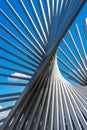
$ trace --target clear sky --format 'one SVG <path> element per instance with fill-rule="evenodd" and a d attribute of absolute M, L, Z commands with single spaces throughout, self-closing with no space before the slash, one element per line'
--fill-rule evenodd
<path fill-rule="evenodd" d="M 72 32 L 75 37 L 76 35 L 74 33 L 74 24 L 77 23 L 80 28 L 80 30 L 83 30 L 84 20 L 86 17 L 87 19 L 87 3 L 86 3 L 75 20 L 72 26 L 71 27 Z M 19 23 L 17 19 L 16 20 L 14 16 L 11 12 L 10 14 L 10 10 L 6 4 L 3 0 L 0 1 L 0 6 L 3 11 L 10 17 L 13 17 L 13 19 L 17 26 L 21 27 L 21 30 L 27 35 L 28 35 L 21 25 Z M 23 87 L 19 86 L 21 87 L 15 86 L 0 86 L 0 94 L 7 93 L 15 92 L 19 92 L 23 90 Z M 3 25 L 10 29 L 16 36 L 20 37 L 21 40 L 25 42 L 26 45 L 28 43 L 25 41 L 24 40 L 20 34 L 16 31 L 6 19 L 6 17 L 5 19 L 1 13 L 0 15 L 0 22 L 4 24 Z M 26 57 L 15 49 L 11 47 L 2 40 L 0 42 L 0 47 L 3 47 L 16 53 L 17 54 L 18 54 L 22 57 L 23 57 L 27 60 L 28 60 L 27 57 Z M 5 60 L 0 59 L 0 65 L 4 65 L 4 64 L 9 67 L 15 68 L 21 70 L 25 72 L 29 72 L 29 70 L 22 67 L 22 68 L 19 66 L 12 64 L 8 62 L 3 61 Z M 24 22 L 28 25 L 26 26 L 31 26 L 28 23 L 28 21 L 22 9 L 19 5 L 19 3 L 15 4 L 15 2 L 16 1 L 12 0 L 12 5 L 13 3 L 15 8 L 16 7 L 17 12 L 21 11 L 21 16 L 24 20 Z M 20 48 L 25 50 L 15 39 L 11 37 L 1 28 L 0 31 L 1 31 L 0 34 L 6 36 L 6 38 L 10 39 L 13 43 L 17 44 Z M 23 62 L 20 60 L 18 61 L 18 59 L 13 57 L 14 56 L 12 56 L 1 50 L 0 51 L 0 56 L 6 56 L 6 57 L 14 60 L 26 65 L 28 65 L 28 64 Z M 25 82 L 27 81 L 17 80 L 12 79 L 14 80 L 12 80 L 8 78 L 4 77 L 1 77 L 0 75 L 0 82 L 18 82 L 16 83 Z M 14 73 L 18 74 L 16 72 L 10 71 L 6 71 L 0 68 L 0 73 L 7 73 L 11 75 L 12 74 L 16 74 Z M 82 31 L 81 31 L 83 39 L 84 39 L 85 47 L 86 48 L 87 48 L 87 44 L 85 36 Z M 13 102 L 9 103 L 0 103 L 0 106 L 5 106 L 12 105 Z M 68 40 L 67 35 L 65 37 L 66 40 Z M 32 27 L 31 30 L 32 32 Z M 29 11 L 31 11 L 30 9 Z"/>

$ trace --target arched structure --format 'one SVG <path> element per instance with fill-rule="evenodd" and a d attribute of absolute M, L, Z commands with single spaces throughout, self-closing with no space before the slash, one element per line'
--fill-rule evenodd
<path fill-rule="evenodd" d="M 87 130 L 87 54 L 87 50 L 84 46 L 77 23 L 76 26 L 77 36 L 79 40 L 79 47 L 77 47 L 77 44 L 74 39 L 70 30 L 68 30 L 70 26 L 76 17 L 82 7 L 86 1 L 84 0 L 44 0 L 37 0 L 36 4 L 33 0 L 29 0 L 25 2 L 24 0 L 18 0 L 18 3 L 16 3 L 11 0 L 5 0 L 4 3 L 5 9 L 0 9 L 2 19 L 1 26 L 2 33 L 0 37 L 2 43 L 0 46 L 0 51 L 2 52 L 0 55 L 0 67 L 1 71 L 0 76 L 2 76 L 0 83 L 0 87 L 7 87 L 9 92 L 0 95 L 0 103 L 4 103 L 8 103 L 7 106 L 7 107 L 0 109 L 0 113 L 5 111 L 9 111 L 8 115 L 1 119 L 0 120 L 1 125 L 0 129 L 3 130 Z M 67 43 L 63 38 L 67 30 L 68 32 L 70 40 L 76 52 L 76 54 L 72 51 Z M 65 50 L 65 53 L 59 45 L 61 39 L 64 48 L 65 46 L 70 55 L 69 56 Z M 62 72 L 66 75 L 71 79 L 71 83 L 66 80 L 61 74 Z M 57 50 L 63 55 L 67 62 L 57 54 Z M 85 27 L 84 25 L 86 36 L 87 34 L 87 23 L 85 19 Z M 63 68 L 58 68 L 58 62 L 63 64 Z M 82 50 L 83 57 L 81 54 L 80 50 Z M 69 61 L 70 66 L 67 65 Z M 11 91 L 9 87 L 13 88 Z M 5 8 L 8 9 L 7 13 Z M 68 73 L 69 70 L 72 73 Z M 72 84 L 73 80 L 75 84 Z M 70 59 L 71 54 L 72 58 Z M 67 68 L 64 70 L 64 67 Z M 18 89 L 16 88 L 21 87 Z M 74 70 L 71 69 L 74 68 Z"/>

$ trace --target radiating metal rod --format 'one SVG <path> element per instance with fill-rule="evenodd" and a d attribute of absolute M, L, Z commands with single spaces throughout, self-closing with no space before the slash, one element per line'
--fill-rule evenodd
<path fill-rule="evenodd" d="M 26 60 L 20 56 L 10 51 L 9 51 L 6 49 L 2 47 L 0 47 L 0 49 L 15 57 L 16 57 L 21 60 L 28 64 L 32 65 L 32 67 L 36 67 L 34 64 Z"/>
<path fill-rule="evenodd" d="M 23 1 L 21 0 L 20 1 L 22 6 L 25 11 L 26 15 L 27 15 L 28 19 L 33 27 L 35 31 L 38 36 L 38 39 L 39 37 L 41 41 L 44 45 L 45 44 L 42 37 L 37 28 L 34 22 L 27 9 Z M 39 47 L 43 54 L 45 54 L 45 52 L 43 48 L 42 48 L 40 44 L 38 44 Z"/>
<path fill-rule="evenodd" d="M 24 87 L 28 84 L 24 83 L 17 83 L 13 82 L 15 83 L 11 82 L 13 83 L 9 82 L 10 83 L 6 82 L 0 82 L 0 87 L 1 85 L 4 86 L 10 86 L 8 87 L 13 86 L 18 86 L 23 87 L 24 85 Z"/>
<path fill-rule="evenodd" d="M 0 40 L 1 38 L 0 51 L 0 100 L 0 129 L 3 130 L 87 130 L 87 66 L 86 41 L 85 36 L 83 32 L 84 28 L 80 30 L 80 26 L 84 26 L 81 24 L 78 28 L 78 19 L 76 20 L 75 31 L 72 30 L 75 23 L 74 21 L 83 6 L 87 2 L 84 0 L 40 0 L 36 2 L 32 0 L 20 0 L 16 3 L 9 0 L 1 1 L 1 33 Z M 87 28 L 86 17 L 85 19 L 85 35 L 86 33 L 86 26 Z"/>
<path fill-rule="evenodd" d="M 46 42 L 47 44 L 47 37 L 44 29 L 43 28 L 42 23 L 40 21 L 40 17 L 39 19 L 38 12 L 37 13 L 36 9 L 34 5 L 34 2 L 31 0 L 30 1 L 30 3 L 31 5 L 35 16 L 39 26 L 42 32 Z M 44 43 L 44 47 L 46 46 Z M 45 49 L 46 48 L 44 48 L 44 49 Z"/>
<path fill-rule="evenodd" d="M 84 84 L 86 82 L 82 79 L 84 78 L 82 78 L 76 73 L 66 64 L 59 58 L 58 57 L 58 61 L 60 61 L 69 71 L 73 74 Z"/>
<path fill-rule="evenodd" d="M 15 15 L 18 19 L 22 25 L 22 27 L 23 25 L 25 29 L 33 39 L 36 44 L 39 45 L 38 41 L 37 40 L 33 35 L 26 25 L 20 17 L 16 11 L 12 6 L 10 2 L 7 0 L 6 1 L 6 2 L 12 11 L 12 13 L 13 11 Z M 42 54 L 35 45 L 31 42 L 30 42 L 29 38 L 28 41 L 33 48 L 41 55 L 42 55 Z"/>
<path fill-rule="evenodd" d="M 74 60 L 78 66 L 82 71 L 85 76 L 86 74 L 83 68 L 78 61 L 69 47 L 64 39 L 63 40 L 63 44 L 66 46 Z"/>
<path fill-rule="evenodd" d="M 32 53 L 39 58 L 39 60 L 43 59 L 39 56 L 41 54 L 38 53 L 37 55 L 36 53 L 31 50 L 33 49 L 31 49 L 27 46 L 16 36 L 4 26 L 2 24 L 1 27 L 8 33 L 15 39 L 20 43 L 21 43 L 23 47 L 27 50 Z M 38 56 L 38 54 L 39 54 L 39 55 Z"/>
<path fill-rule="evenodd" d="M 17 76 L 6 74 L 4 74 L 0 73 L 0 76 L 3 76 L 4 77 L 16 79 L 27 80 L 29 81 L 31 77 L 32 76 L 29 77 Z M 26 76 L 27 76 L 27 75 L 26 74 Z"/>
<path fill-rule="evenodd" d="M 4 60 L 15 65 L 17 65 L 29 70 L 34 72 L 36 70 L 28 66 L 22 64 L 10 59 L 3 57 L 5 56 L 0 56 L 0 59 Z M 31 76 L 33 75 L 31 74 L 30 74 Z"/>
<path fill-rule="evenodd" d="M 8 97 L 15 96 L 20 96 L 21 92 L 18 92 L 14 93 L 3 94 L 1 95 L 0 93 L 0 98 Z"/>
<path fill-rule="evenodd" d="M 15 97 L 13 98 L 1 99 L 0 98 L 0 103 L 8 102 L 18 100 L 19 97 Z"/>
<path fill-rule="evenodd" d="M 3 111 L 11 110 L 13 106 L 10 106 L 2 109 L 0 109 L 0 112 L 5 112 Z"/>
<path fill-rule="evenodd" d="M 0 38 L 5 41 L 5 42 L 11 46 L 15 49 L 22 53 L 24 55 L 28 58 L 30 59 L 37 64 L 40 62 L 40 61 L 36 59 L 32 56 L 27 53 L 14 44 L 5 38 L 6 37 L 1 36 Z M 31 53 L 32 55 L 32 52 Z M 34 54 L 33 53 L 33 55 L 34 55 Z"/>
<path fill-rule="evenodd" d="M 74 64 L 70 59 L 64 52 L 61 48 L 58 48 L 58 51 L 60 51 L 62 55 L 66 58 L 68 62 L 72 65 L 75 70 L 75 72 L 76 70 L 78 74 L 79 72 L 79 74 L 85 81 L 85 76 L 83 74 L 77 67 L 77 66 L 74 65 Z"/>
<path fill-rule="evenodd" d="M 28 72 L 26 72 L 16 69 L 4 66 L 0 66 L 0 69 L 3 69 L 12 71 L 16 72 L 30 76 L 32 75 Z"/>

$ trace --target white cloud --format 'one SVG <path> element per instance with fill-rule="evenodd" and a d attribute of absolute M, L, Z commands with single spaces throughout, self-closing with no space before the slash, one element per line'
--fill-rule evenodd
<path fill-rule="evenodd" d="M 4 107 L 0 106 L 0 110 L 1 109 Z"/>
<path fill-rule="evenodd" d="M 9 115 L 10 110 L 6 110 L 8 111 L 0 112 L 0 119 L 2 119 L 6 117 L 7 117 L 8 113 Z M 2 105 L 1 107 L 0 105 L 0 109 L 3 109 Z"/>
<path fill-rule="evenodd" d="M 85 18 L 86 24 L 87 26 L 87 18 Z"/>
<path fill-rule="evenodd" d="M 31 78 L 31 76 L 20 73 L 16 72 L 10 75 L 15 76 L 17 77 L 18 75 L 20 77 Z M 8 76 L 8 80 L 13 81 L 17 81 L 22 79 L 13 78 L 9 78 Z"/>

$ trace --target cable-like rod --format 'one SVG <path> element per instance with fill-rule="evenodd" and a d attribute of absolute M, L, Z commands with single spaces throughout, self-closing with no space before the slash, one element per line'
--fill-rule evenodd
<path fill-rule="evenodd" d="M 12 11 L 12 13 L 13 11 L 15 15 L 23 26 L 24 26 L 25 29 L 33 39 L 34 41 L 37 45 L 38 47 L 39 45 L 39 44 L 37 40 L 32 33 L 28 28 L 21 18 L 20 17 L 16 11 L 8 0 L 6 0 L 6 2 Z M 40 52 L 42 51 L 38 51 L 40 50 L 28 39 L 29 42 L 32 47 L 42 56 L 44 55 Z"/>
<path fill-rule="evenodd" d="M 28 53 L 17 46 L 16 47 L 15 43 L 10 42 L 9 40 L 2 36 L 0 37 L 3 41 L 7 42 L 5 43 L 11 46 L 15 49 L 20 52 L 29 59 L 33 61 L 35 64 L 39 64 L 41 62 L 39 60 L 28 54 Z M 32 54 L 35 56 L 33 53 L 34 52 L 29 52 Z M 29 51 L 29 50 L 28 49 L 28 51 Z"/>
<path fill-rule="evenodd" d="M 25 72 L 20 70 L 9 67 L 0 65 L 0 69 L 3 69 L 8 71 L 8 70 L 20 73 L 20 74 L 24 74 L 29 76 L 30 77 L 31 76 L 32 77 L 30 73 L 29 72 Z"/>
<path fill-rule="evenodd" d="M 22 6 L 25 11 L 26 14 L 30 22 L 33 27 L 34 31 L 35 29 L 36 34 L 38 34 L 39 39 L 40 37 L 41 43 L 45 44 L 42 37 L 37 28 L 34 22 L 27 9 L 23 1 L 24 0 L 20 0 Z M 43 54 L 45 54 L 45 52 L 41 45 L 39 43 L 38 46 Z"/>

